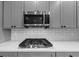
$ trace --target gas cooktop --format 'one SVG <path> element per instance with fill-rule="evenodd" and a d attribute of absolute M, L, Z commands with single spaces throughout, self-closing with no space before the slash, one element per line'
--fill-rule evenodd
<path fill-rule="evenodd" d="M 48 48 L 53 46 L 47 39 L 43 38 L 28 38 L 26 39 L 18 45 L 20 46 L 18 47 L 23 48 Z"/>

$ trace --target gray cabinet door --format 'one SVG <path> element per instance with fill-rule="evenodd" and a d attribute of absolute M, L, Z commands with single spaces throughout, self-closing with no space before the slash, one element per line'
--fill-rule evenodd
<path fill-rule="evenodd" d="M 61 2 L 61 26 L 65 26 L 67 28 L 76 28 L 76 2 L 74 1 L 64 1 L 66 2 Z"/>
<path fill-rule="evenodd" d="M 17 57 L 17 52 L 0 52 L 0 57 Z"/>
<path fill-rule="evenodd" d="M 22 1 L 12 1 L 12 7 L 11 5 L 12 9 L 10 10 L 12 10 L 11 15 L 11 22 L 13 26 L 19 27 L 23 27 L 23 16 L 24 6 L 24 2 Z"/>
<path fill-rule="evenodd" d="M 50 2 L 48 1 L 38 1 L 37 0 L 36 5 L 37 10 L 42 11 L 46 11 L 44 12 L 49 13 L 50 9 L 49 11 L 50 7 Z"/>
<path fill-rule="evenodd" d="M 3 3 L 4 2 L 0 1 L 0 27 L 2 27 L 2 22 L 3 24 L 2 20 L 3 14 L 3 6 L 2 8 Z"/>
<path fill-rule="evenodd" d="M 54 52 L 53 55 L 51 55 L 52 53 L 50 52 L 18 52 L 18 56 L 21 57 L 49 57 L 53 56 L 54 58 L 55 53 L 54 55 Z"/>
<path fill-rule="evenodd" d="M 50 28 L 60 28 L 60 2 L 58 1 L 59 2 L 55 1 L 50 1 Z"/>
<path fill-rule="evenodd" d="M 12 2 L 10 1 L 5 1 L 4 4 L 4 19 L 3 28 L 11 28 L 12 25 L 11 20 L 11 15 L 12 9 L 11 11 L 12 6 L 11 8 L 12 4 Z"/>
<path fill-rule="evenodd" d="M 56 57 L 79 57 L 79 52 L 56 52 Z"/>
<path fill-rule="evenodd" d="M 25 1 L 24 8 L 25 8 L 25 12 L 30 11 L 35 11 L 36 9 L 36 1 Z"/>
<path fill-rule="evenodd" d="M 79 1 L 77 1 L 77 26 L 79 29 Z"/>
<path fill-rule="evenodd" d="M 26 1 L 25 4 L 25 12 L 29 11 L 33 11 L 37 10 L 42 11 L 46 11 L 48 14 L 49 10 L 50 7 L 48 6 L 50 6 L 49 1 Z"/>
<path fill-rule="evenodd" d="M 11 28 L 11 26 L 22 27 L 23 25 L 23 2 L 19 1 L 4 1 L 4 23 L 3 27 L 6 28 Z"/>

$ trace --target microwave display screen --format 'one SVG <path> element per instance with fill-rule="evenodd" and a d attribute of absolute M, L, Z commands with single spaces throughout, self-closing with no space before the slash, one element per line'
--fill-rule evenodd
<path fill-rule="evenodd" d="M 43 24 L 43 15 L 32 15 L 28 14 L 30 15 L 24 15 L 24 24 Z"/>

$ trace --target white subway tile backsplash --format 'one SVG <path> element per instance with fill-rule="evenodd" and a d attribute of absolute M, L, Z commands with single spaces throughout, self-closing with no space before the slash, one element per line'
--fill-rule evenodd
<path fill-rule="evenodd" d="M 47 38 L 49 40 L 79 40 L 79 30 L 75 30 L 67 29 L 68 30 L 62 29 L 64 30 L 60 29 L 47 29 L 35 28 L 36 29 L 32 28 L 28 28 L 30 29 L 12 29 L 11 38 L 13 40 L 24 40 L 26 38 Z"/>

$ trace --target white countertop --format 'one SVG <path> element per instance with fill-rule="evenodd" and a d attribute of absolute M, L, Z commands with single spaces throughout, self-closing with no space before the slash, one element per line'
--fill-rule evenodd
<path fill-rule="evenodd" d="M 9 41 L 5 42 L 1 44 L 0 45 L 0 52 L 79 52 L 79 42 L 77 41 L 56 41 L 52 42 L 53 46 L 54 47 L 48 48 L 23 48 L 25 49 L 18 48 L 18 46 L 21 41 Z"/>

